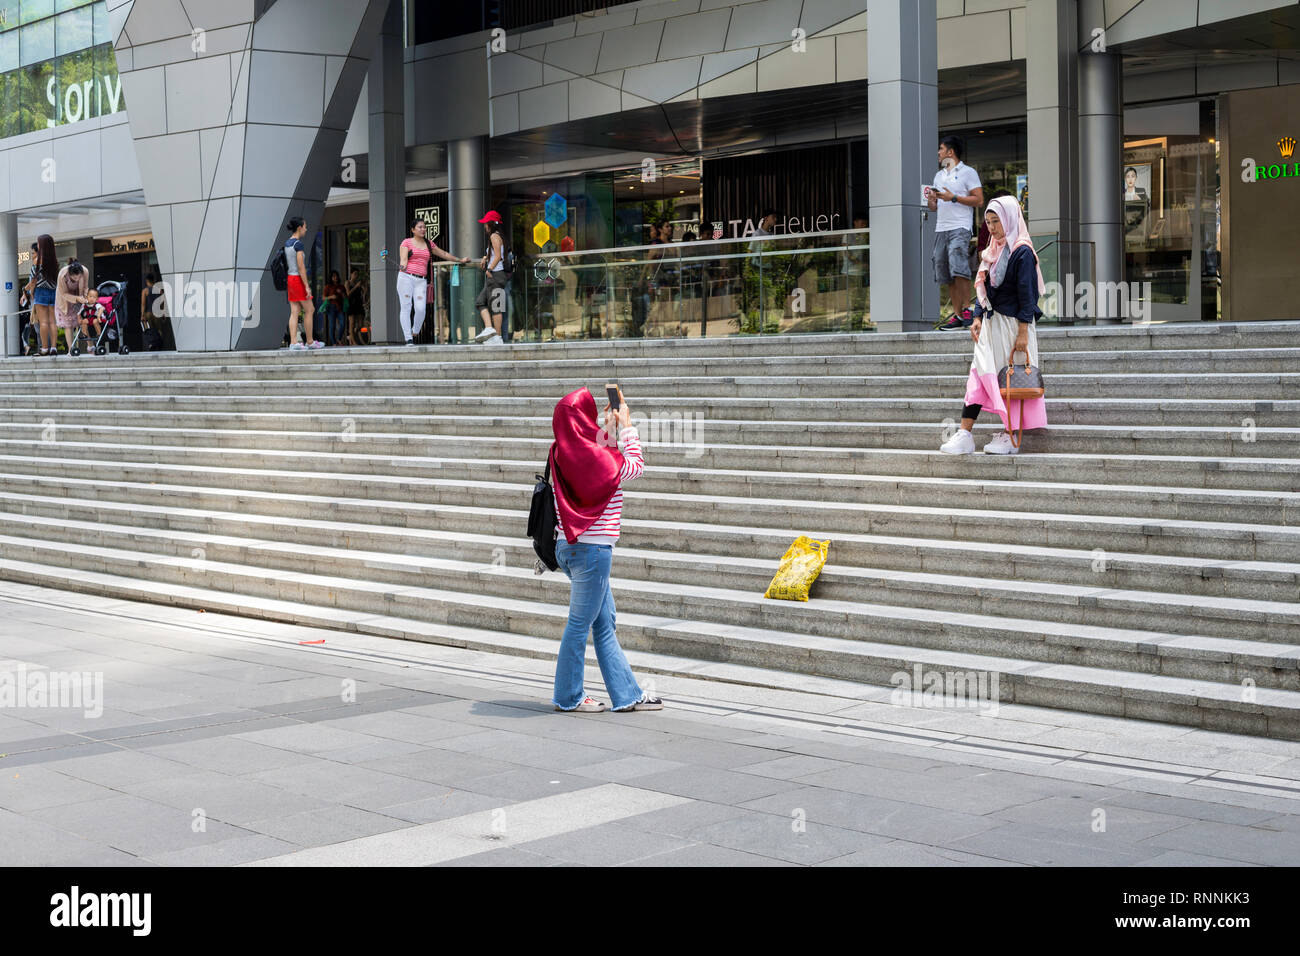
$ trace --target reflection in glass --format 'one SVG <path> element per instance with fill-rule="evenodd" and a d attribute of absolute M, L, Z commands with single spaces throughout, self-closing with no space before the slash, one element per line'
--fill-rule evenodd
<path fill-rule="evenodd" d="M 628 338 L 699 337 L 806 332 L 861 331 L 875 328 L 870 319 L 868 232 L 864 229 L 739 241 L 670 243 L 566 254 L 542 254 L 525 261 L 514 280 L 518 312 L 511 323 L 516 341 Z"/>
<path fill-rule="evenodd" d="M 43 17 L 47 17 L 55 12 L 54 0 L 21 0 L 21 23 L 29 23 Z"/>
<path fill-rule="evenodd" d="M 15 30 L 0 33 L 0 72 L 5 72 L 18 68 L 20 64 L 19 32 Z"/>
<path fill-rule="evenodd" d="M 88 6 L 59 15 L 54 20 L 55 28 L 56 54 L 64 54 L 89 48 L 93 45 L 93 11 Z"/>
<path fill-rule="evenodd" d="M 54 20 L 50 19 L 22 27 L 20 31 L 20 65 L 31 65 L 51 58 L 55 55 L 54 32 Z"/>

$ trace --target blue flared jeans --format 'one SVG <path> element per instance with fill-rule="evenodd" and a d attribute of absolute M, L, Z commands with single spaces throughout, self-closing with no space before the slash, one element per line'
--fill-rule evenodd
<path fill-rule="evenodd" d="M 569 544 L 561 535 L 555 547 L 558 565 L 571 580 L 571 594 L 568 620 L 562 637 L 557 662 L 553 700 L 554 705 L 564 710 L 575 709 L 584 700 L 584 669 L 587 634 L 592 633 L 596 657 L 613 709 L 628 708 L 642 699 L 642 693 L 616 637 L 614 600 L 610 586 L 613 546 L 582 543 Z"/>

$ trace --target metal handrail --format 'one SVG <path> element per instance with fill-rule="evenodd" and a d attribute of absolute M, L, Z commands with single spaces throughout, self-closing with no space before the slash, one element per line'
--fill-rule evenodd
<path fill-rule="evenodd" d="M 851 233 L 869 235 L 870 228 L 796 233 L 727 238 L 712 240 L 699 239 L 689 242 L 678 241 L 669 243 L 599 248 L 566 252 L 542 253 L 549 257 L 592 255 L 607 253 L 626 253 L 667 247 L 694 246 L 710 246 L 731 243 L 749 243 L 814 236 L 820 237 L 846 235 Z M 809 251 L 800 249 L 791 251 Z"/>

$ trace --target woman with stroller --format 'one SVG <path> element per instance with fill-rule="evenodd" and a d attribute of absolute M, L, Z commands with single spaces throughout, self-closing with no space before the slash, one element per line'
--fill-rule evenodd
<path fill-rule="evenodd" d="M 94 324 L 94 338 L 99 336 L 102 318 L 102 310 L 98 304 L 98 296 L 90 287 L 88 273 L 78 260 L 72 259 L 58 274 L 56 284 L 56 304 L 55 309 L 57 326 L 64 330 L 69 354 L 75 354 L 79 351 L 77 345 L 79 333 L 91 338 L 91 324 Z M 93 304 L 94 311 L 82 308 Z"/>
<path fill-rule="evenodd" d="M 33 253 L 30 278 L 25 290 L 33 298 L 33 321 L 37 324 L 41 355 L 57 355 L 57 329 L 54 316 L 55 290 L 59 272 L 58 262 L 52 237 L 46 233 L 38 236 Z"/>
<path fill-rule="evenodd" d="M 642 691 L 618 642 L 615 630 L 615 606 L 610 584 L 613 548 L 619 536 L 623 496 L 621 483 L 641 475 L 644 467 L 637 430 L 631 426 L 628 406 L 621 401 L 618 411 L 606 406 L 602 431 L 593 395 L 584 387 L 564 397 L 553 410 L 553 443 L 550 462 L 557 518 L 556 559 L 571 583 L 569 614 L 558 653 L 553 699 L 556 711 L 603 712 L 607 707 L 586 694 L 584 688 L 585 649 L 589 631 L 592 635 L 598 664 L 614 711 L 663 710 L 663 701 Z"/>

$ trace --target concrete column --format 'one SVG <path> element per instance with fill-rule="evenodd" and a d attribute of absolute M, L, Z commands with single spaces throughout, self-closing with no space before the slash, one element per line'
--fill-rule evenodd
<path fill-rule="evenodd" d="M 78 260 L 88 272 L 92 283 L 98 281 L 95 271 L 94 252 L 94 237 L 78 237 L 75 242 L 75 255 Z"/>
<path fill-rule="evenodd" d="M 18 246 L 17 217 L 16 213 L 0 213 L 0 319 L 3 323 L 3 355 L 18 355 L 20 347 L 18 335 L 19 321 L 17 316 L 19 291 L 26 279 L 20 281 L 17 264 Z"/>
<path fill-rule="evenodd" d="M 477 259 L 486 246 L 483 228 L 478 221 L 488 209 L 489 195 L 488 154 L 488 137 L 480 136 L 450 141 L 447 145 L 448 176 L 449 248 L 456 255 Z M 462 269 L 461 284 L 452 289 L 451 322 L 453 339 L 463 341 L 466 334 L 473 335 L 481 326 L 473 303 L 479 286 L 473 270 Z"/>
<path fill-rule="evenodd" d="M 367 74 L 369 124 L 368 163 L 369 176 L 370 318 L 371 338 L 374 343 L 402 342 L 403 338 L 398 321 L 396 279 L 400 261 L 399 244 L 407 235 L 405 199 L 405 135 L 403 57 L 403 12 L 401 0 L 390 0 L 381 31 L 380 39 Z"/>
<path fill-rule="evenodd" d="M 868 96 L 870 241 L 871 273 L 876 280 L 871 286 L 871 316 L 881 331 L 908 331 L 930 329 L 939 314 L 938 286 L 934 281 L 931 253 L 934 239 L 934 221 L 922 201 L 921 184 L 931 181 L 938 136 L 937 115 L 937 0 L 868 0 Z"/>
<path fill-rule="evenodd" d="M 1078 56 L 1079 87 L 1080 180 L 1081 184 L 1080 239 L 1094 244 L 1097 274 L 1092 278 L 1098 283 L 1124 281 L 1122 178 L 1122 78 L 1119 55 L 1084 51 Z M 1097 324 L 1114 324 L 1122 321 L 1123 316 L 1108 314 L 1109 296 L 1097 295 Z"/>
<path fill-rule="evenodd" d="M 1075 0 L 1039 0 L 1026 6 L 1026 71 L 1028 168 L 1030 198 L 1028 224 L 1033 235 L 1056 234 L 1060 241 L 1053 254 L 1059 264 L 1059 280 L 1064 283 L 1067 275 L 1092 279 L 1078 255 L 1079 190 L 1078 185 L 1078 12 Z"/>

